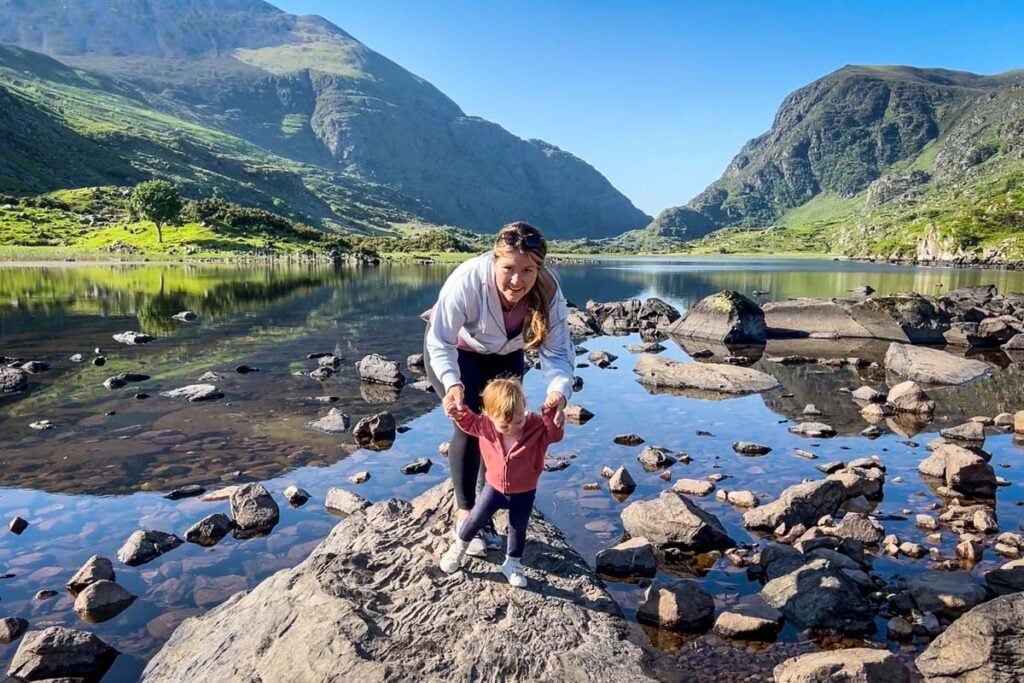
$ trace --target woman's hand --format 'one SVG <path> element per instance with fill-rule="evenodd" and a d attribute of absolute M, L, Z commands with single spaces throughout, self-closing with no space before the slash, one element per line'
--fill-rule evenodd
<path fill-rule="evenodd" d="M 541 407 L 542 413 L 551 417 L 555 424 L 560 426 L 564 420 L 564 409 L 567 403 L 564 395 L 556 391 L 548 394 Z"/>
<path fill-rule="evenodd" d="M 449 418 L 457 420 L 462 415 L 465 410 L 464 399 L 464 387 L 460 384 L 455 384 L 449 388 L 442 400 L 442 405 L 445 413 Z"/>

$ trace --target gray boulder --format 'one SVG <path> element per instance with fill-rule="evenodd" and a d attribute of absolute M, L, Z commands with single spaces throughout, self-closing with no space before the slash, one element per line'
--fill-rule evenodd
<path fill-rule="evenodd" d="M 906 337 L 899 326 L 890 319 L 872 320 L 870 326 L 855 320 L 851 313 L 851 303 L 847 301 L 801 298 L 767 303 L 762 306 L 770 338 L 808 337 L 824 335 L 840 338 L 876 338 L 906 341 Z"/>
<path fill-rule="evenodd" d="M 20 392 L 27 388 L 28 384 L 28 374 L 20 369 L 0 366 L 0 395 L 10 394 Z"/>
<path fill-rule="evenodd" d="M 1003 595 L 1024 592 L 1024 566 L 1004 567 L 999 568 L 991 570 L 985 574 L 985 581 L 988 588 L 994 595 Z"/>
<path fill-rule="evenodd" d="M 726 290 L 704 298 L 688 310 L 684 317 L 676 322 L 667 329 L 668 333 L 680 337 L 704 339 L 736 344 L 746 343 L 763 344 L 767 339 L 767 329 L 764 313 L 756 303 L 736 291 Z"/>
<path fill-rule="evenodd" d="M 657 499 L 634 502 L 622 510 L 621 517 L 625 531 L 632 537 L 643 537 L 660 547 L 674 547 L 693 552 L 700 552 L 733 547 L 735 542 L 727 533 L 716 516 L 704 510 L 686 498 L 670 491 L 664 491 Z"/>
<path fill-rule="evenodd" d="M 329 510 L 341 513 L 347 515 L 351 515 L 363 510 L 370 506 L 370 502 L 357 494 L 333 486 L 326 494 L 325 503 L 325 507 Z"/>
<path fill-rule="evenodd" d="M 850 309 L 852 318 L 869 328 L 880 327 L 888 330 L 894 324 L 901 330 L 907 341 L 913 344 L 944 344 L 943 334 L 950 328 L 950 317 L 929 298 L 912 293 L 870 298 L 856 303 Z"/>
<path fill-rule="evenodd" d="M 597 553 L 595 563 L 596 569 L 600 574 L 620 578 L 643 577 L 654 577 L 657 572 L 657 564 L 654 547 L 646 538 L 640 537 L 627 540 L 611 548 L 602 550 Z"/>
<path fill-rule="evenodd" d="M 573 340 L 579 340 L 601 335 L 602 333 L 601 327 L 594 317 L 588 311 L 575 308 L 571 308 L 567 320 L 570 331 L 570 335 Z"/>
<path fill-rule="evenodd" d="M 776 666 L 773 672 L 775 683 L 909 683 L 912 679 L 910 672 L 898 656 L 884 649 L 860 648 L 848 648 L 839 650 L 810 653 L 789 659 Z"/>
<path fill-rule="evenodd" d="M 85 622 L 94 624 L 109 620 L 116 616 L 133 603 L 136 597 L 118 584 L 109 580 L 101 580 L 90 584 L 77 595 L 74 605 L 74 609 Z"/>
<path fill-rule="evenodd" d="M 208 681 L 294 681 L 473 680 L 483 671 L 500 672 L 506 680 L 648 681 L 644 651 L 627 639 L 627 622 L 599 579 L 554 527 L 535 514 L 523 560 L 531 588 L 511 593 L 505 580 L 492 581 L 494 565 L 469 558 L 461 572 L 445 576 L 436 565 L 450 541 L 453 503 L 450 484 L 433 488 L 412 501 L 386 500 L 347 518 L 297 567 L 280 571 L 250 591 L 239 594 L 204 615 L 185 620 L 147 666 L 141 680 L 150 683 L 195 680 L 198 675 Z M 515 619 L 499 617 L 514 607 Z"/>
<path fill-rule="evenodd" d="M 743 524 L 746 528 L 773 530 L 781 524 L 790 527 L 799 524 L 809 527 L 814 526 L 822 516 L 835 514 L 846 498 L 845 489 L 842 483 L 832 480 L 815 480 L 795 485 L 785 489 L 777 500 L 744 513 Z"/>
<path fill-rule="evenodd" d="M 655 580 L 645 591 L 637 611 L 637 620 L 670 630 L 689 632 L 702 632 L 711 626 L 714 613 L 714 599 L 697 581 L 688 579 L 664 581 Z"/>
<path fill-rule="evenodd" d="M 779 382 L 768 374 L 749 368 L 729 365 L 692 362 L 688 363 L 680 363 L 652 354 L 641 354 L 638 358 L 633 371 L 639 375 L 638 381 L 648 387 L 659 389 L 679 390 L 710 394 L 728 394 L 741 395 L 768 391 L 779 386 Z"/>
<path fill-rule="evenodd" d="M 839 524 L 826 530 L 826 532 L 840 538 L 850 538 L 866 545 L 878 545 L 885 536 L 885 530 L 878 522 L 865 514 L 850 512 L 843 517 Z"/>
<path fill-rule="evenodd" d="M 646 446 L 637 457 L 638 462 L 640 463 L 644 470 L 650 472 L 669 467 L 676 462 L 676 459 L 670 455 L 671 451 L 666 448 L 657 446 Z"/>
<path fill-rule="evenodd" d="M 957 494 L 985 498 L 993 496 L 996 488 L 996 480 L 993 468 L 979 453 L 951 443 L 941 444 L 928 458 L 919 463 L 918 470 L 923 474 L 943 479 L 947 487 Z"/>
<path fill-rule="evenodd" d="M 353 428 L 352 432 L 356 439 L 362 446 L 374 442 L 393 442 L 397 433 L 397 424 L 392 414 L 386 410 L 361 419 Z"/>
<path fill-rule="evenodd" d="M 591 351 L 588 355 L 588 361 L 597 368 L 609 368 L 615 360 L 619 357 L 604 351 Z"/>
<path fill-rule="evenodd" d="M 178 547 L 184 541 L 175 535 L 153 530 L 137 530 L 130 536 L 117 552 L 117 557 L 120 562 L 129 566 L 136 566 L 146 563 L 168 551 Z"/>
<path fill-rule="evenodd" d="M 934 403 L 916 382 L 908 380 L 897 384 L 890 389 L 886 398 L 886 402 L 891 405 L 898 412 L 903 412 L 915 414 L 931 415 L 934 411 Z"/>
<path fill-rule="evenodd" d="M 111 561 L 106 558 L 96 555 L 92 555 L 65 585 L 74 596 L 91 584 L 102 580 L 115 581 L 115 574 Z"/>
<path fill-rule="evenodd" d="M 908 379 L 927 384 L 960 385 L 984 377 L 992 373 L 995 367 L 986 362 L 963 358 L 935 349 L 911 346 L 906 344 L 893 343 L 889 346 L 884 362 L 886 369 Z"/>
<path fill-rule="evenodd" d="M 0 644 L 9 644 L 21 636 L 29 626 L 28 620 L 16 617 L 5 617 L 0 620 Z"/>
<path fill-rule="evenodd" d="M 767 582 L 760 593 L 767 604 L 781 611 L 788 620 L 802 629 L 851 635 L 866 634 L 874 631 L 875 608 L 862 594 L 858 584 L 844 572 L 825 559 L 817 558 L 792 571 Z"/>
<path fill-rule="evenodd" d="M 782 613 L 776 609 L 766 604 L 760 596 L 754 595 L 737 604 L 724 609 L 718 616 L 714 625 L 714 632 L 721 637 L 733 639 L 768 641 L 774 640 L 777 635 L 783 619 Z"/>
<path fill-rule="evenodd" d="M 911 576 L 907 583 L 914 602 L 922 612 L 930 612 L 950 620 L 955 619 L 987 599 L 986 591 L 981 585 L 974 583 L 972 576 L 968 573 L 960 571 L 932 572 Z"/>
<path fill-rule="evenodd" d="M 914 662 L 927 683 L 1018 683 L 1024 671 L 1024 594 L 1017 593 L 1000 597 L 975 607 L 955 621 L 945 632 L 938 636 Z"/>
<path fill-rule="evenodd" d="M 95 635 L 82 631 L 59 626 L 53 626 L 40 631 L 31 631 L 24 635 L 8 669 L 8 675 L 16 679 L 33 681 L 54 678 L 86 678 L 90 680 L 99 680 L 113 662 L 119 653 Z"/>
<path fill-rule="evenodd" d="M 186 532 L 185 537 L 188 542 L 207 547 L 211 547 L 217 544 L 235 528 L 235 523 L 228 517 L 221 513 L 214 513 L 204 518 L 189 528 Z"/>
<path fill-rule="evenodd" d="M 268 490 L 259 483 L 247 483 L 238 488 L 230 495 L 230 507 L 235 526 L 234 532 L 235 536 L 244 537 L 259 535 L 264 535 L 270 532 L 279 521 L 280 510 L 278 505 Z"/>
<path fill-rule="evenodd" d="M 378 354 L 369 354 L 356 363 L 361 381 L 400 387 L 404 385 L 406 380 L 401 371 L 399 362 L 390 360 Z"/>
<path fill-rule="evenodd" d="M 609 479 L 609 489 L 612 493 L 629 495 L 636 489 L 636 482 L 625 467 L 622 466 L 613 473 Z"/>

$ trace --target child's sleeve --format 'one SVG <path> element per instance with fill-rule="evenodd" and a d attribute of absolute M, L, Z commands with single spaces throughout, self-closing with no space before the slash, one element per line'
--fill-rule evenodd
<path fill-rule="evenodd" d="M 466 407 L 461 417 L 456 421 L 462 431 L 471 436 L 479 437 L 483 436 L 482 432 L 483 428 L 483 421 L 486 419 Z"/>

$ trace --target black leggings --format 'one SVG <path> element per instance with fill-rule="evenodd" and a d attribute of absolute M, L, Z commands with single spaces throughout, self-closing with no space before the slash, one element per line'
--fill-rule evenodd
<path fill-rule="evenodd" d="M 487 383 L 498 377 L 511 377 L 522 378 L 525 372 L 524 354 L 521 349 L 505 355 L 493 354 L 481 354 L 458 349 L 458 362 L 461 382 L 464 388 L 465 405 L 480 414 L 482 402 L 481 394 Z M 478 439 L 466 434 L 453 422 L 453 433 L 449 443 L 448 460 L 457 503 L 461 510 L 473 510 L 477 493 L 483 486 L 484 471 L 481 461 Z M 424 362 L 428 378 L 438 395 L 443 397 L 446 392 L 431 368 L 428 350 L 424 347 Z"/>

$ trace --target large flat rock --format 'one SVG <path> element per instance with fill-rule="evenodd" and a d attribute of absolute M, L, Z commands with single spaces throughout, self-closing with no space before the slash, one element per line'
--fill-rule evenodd
<path fill-rule="evenodd" d="M 512 589 L 498 572 L 499 552 L 484 560 L 467 560 L 463 570 L 448 577 L 436 565 L 451 538 L 451 485 L 441 484 L 410 502 L 391 500 L 378 503 L 340 523 L 310 557 L 295 568 L 278 572 L 249 592 L 237 594 L 207 614 L 184 621 L 144 671 L 143 681 L 383 681 L 387 680 L 462 681 L 486 679 L 517 681 L 648 681 L 642 649 L 626 640 L 626 623 L 620 611 L 585 561 L 569 547 L 557 529 L 534 515 L 524 560 L 530 584 L 527 589 Z"/>
<path fill-rule="evenodd" d="M 963 358 L 940 350 L 897 343 L 892 343 L 886 353 L 885 362 L 886 369 L 908 379 L 927 384 L 958 385 L 973 381 L 991 374 L 996 367 L 986 362 Z"/>
<path fill-rule="evenodd" d="M 634 370 L 639 376 L 639 381 L 646 386 L 657 389 L 700 392 L 711 394 L 743 395 L 771 390 L 780 386 L 776 379 L 767 374 L 750 368 L 719 364 L 712 364 L 695 362 L 681 363 L 652 354 L 641 354 L 638 358 Z"/>
<path fill-rule="evenodd" d="M 870 327 L 854 319 L 851 313 L 852 302 L 840 300 L 828 300 L 805 298 L 771 302 L 762 305 L 770 338 L 808 337 L 813 334 L 834 336 L 838 338 L 876 338 L 906 341 L 907 337 L 896 322 L 872 319 Z"/>

